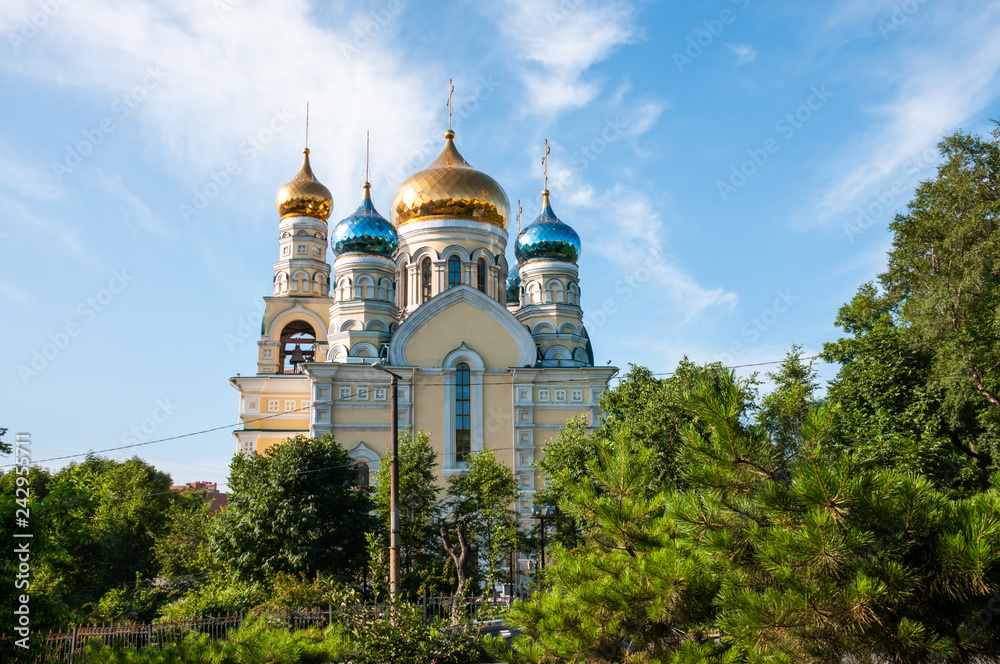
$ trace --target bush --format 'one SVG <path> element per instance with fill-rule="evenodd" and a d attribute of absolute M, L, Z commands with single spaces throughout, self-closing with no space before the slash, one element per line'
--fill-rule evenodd
<path fill-rule="evenodd" d="M 270 628 L 262 619 L 248 619 L 239 629 L 231 631 L 224 641 L 209 641 L 207 634 L 190 634 L 181 641 L 167 644 L 158 650 L 149 648 L 136 650 L 115 646 L 87 645 L 84 659 L 90 664 L 258 664 L 265 662 L 272 664 L 320 664 L 333 661 L 344 661 L 351 649 L 350 641 L 342 627 L 335 625 L 324 630 L 310 629 L 291 633 L 281 628 Z"/>
<path fill-rule="evenodd" d="M 205 584 L 190 591 L 182 598 L 163 607 L 160 611 L 159 621 L 172 621 L 196 619 L 208 615 L 233 615 L 247 611 L 265 601 L 267 597 L 264 586 L 256 582 L 240 581 L 225 577 L 215 577 Z"/>

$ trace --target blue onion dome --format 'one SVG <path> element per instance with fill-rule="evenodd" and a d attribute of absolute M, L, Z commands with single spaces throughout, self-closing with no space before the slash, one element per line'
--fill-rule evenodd
<path fill-rule="evenodd" d="M 516 263 L 509 272 L 506 281 L 506 303 L 511 304 L 518 302 L 520 298 L 520 291 L 521 279 L 518 272 L 518 266 Z"/>
<path fill-rule="evenodd" d="M 379 255 L 392 258 L 398 249 L 398 240 L 396 232 L 392 225 L 375 210 L 370 194 L 371 184 L 364 182 L 364 196 L 360 206 L 354 213 L 337 224 L 330 236 L 331 248 L 335 257 L 342 254 L 355 252 Z"/>
<path fill-rule="evenodd" d="M 520 264 L 533 260 L 559 260 L 577 263 L 581 250 L 581 242 L 578 234 L 568 225 L 559 220 L 551 207 L 548 190 L 544 190 L 542 210 L 538 217 L 518 235 L 515 246 L 515 255 Z"/>

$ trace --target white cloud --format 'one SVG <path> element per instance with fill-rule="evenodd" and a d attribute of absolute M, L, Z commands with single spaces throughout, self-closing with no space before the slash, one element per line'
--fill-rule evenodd
<path fill-rule="evenodd" d="M 586 238 L 583 251 L 593 251 L 620 267 L 625 275 L 641 269 L 648 269 L 658 284 L 662 295 L 677 307 L 674 323 L 681 324 L 710 308 L 717 307 L 732 311 L 738 303 L 738 296 L 721 288 L 705 288 L 671 261 L 663 246 L 664 226 L 660 213 L 647 195 L 618 182 L 598 197 L 589 192 L 586 202 L 588 206 L 577 212 L 572 210 L 573 198 L 564 200 L 568 211 L 556 213 Z"/>
<path fill-rule="evenodd" d="M 251 0 L 163 4 L 149 0 L 96 0 L 86 3 L 66 3 L 38 34 L 22 47 L 20 56 L 0 60 L 0 68 L 43 83 L 70 89 L 106 105 L 106 118 L 118 127 L 137 122 L 144 136 L 159 143 L 155 148 L 167 168 L 183 178 L 201 180 L 233 159 L 245 161 L 243 175 L 272 182 L 290 179 L 298 168 L 298 151 L 303 142 L 305 101 L 311 102 L 313 164 L 318 176 L 334 191 L 354 191 L 364 169 L 364 130 L 372 130 L 372 165 L 394 164 L 404 150 L 412 149 L 413 136 L 425 136 L 442 121 L 443 106 L 427 92 L 438 89 L 422 80 L 435 78 L 434 65 L 416 66 L 406 59 L 393 36 L 405 19 L 405 4 L 397 13 L 360 10 L 323 22 L 336 27 L 322 28 L 305 0 L 276 4 Z M 15 27 L 39 9 L 33 2 L 3 3 L 0 26 Z M 267 155 L 267 159 L 244 159 L 251 152 Z M 337 202 L 352 210 L 357 201 Z M 364 33 L 365 25 L 379 26 Z"/>
<path fill-rule="evenodd" d="M 750 45 L 744 44 L 726 44 L 727 48 L 737 57 L 737 66 L 741 66 L 753 61 L 756 57 L 757 53 Z"/>
<path fill-rule="evenodd" d="M 617 46 L 635 41 L 634 8 L 627 1 L 601 5 L 583 0 L 507 0 L 510 10 L 493 14 L 504 34 L 516 47 L 520 58 L 525 61 L 522 76 L 531 98 L 532 110 L 544 113 L 552 113 L 586 104 L 598 94 L 599 84 L 592 80 L 583 80 L 584 73 L 593 65 L 607 58 Z"/>
<path fill-rule="evenodd" d="M 30 301 L 30 295 L 25 291 L 10 284 L 4 282 L 0 282 L 0 296 L 13 301 L 24 304 Z"/>
<path fill-rule="evenodd" d="M 902 46 L 878 73 L 880 87 L 894 91 L 893 96 L 883 104 L 869 109 L 869 114 L 883 118 L 869 123 L 873 128 L 853 141 L 829 162 L 834 176 L 815 195 L 813 202 L 796 216 L 795 223 L 801 226 L 836 224 L 846 227 L 855 220 L 857 210 L 881 199 L 886 201 L 886 220 L 896 210 L 904 209 L 906 199 L 897 192 L 910 190 L 919 178 L 928 176 L 929 155 L 942 136 L 959 128 L 987 105 L 993 97 L 1000 68 L 1000 42 L 994 38 L 1000 27 L 1000 5 L 980 9 L 976 21 L 970 22 L 950 14 L 950 8 L 927 18 L 937 29 L 937 42 Z M 931 11 L 930 7 L 922 7 L 921 12 Z"/>

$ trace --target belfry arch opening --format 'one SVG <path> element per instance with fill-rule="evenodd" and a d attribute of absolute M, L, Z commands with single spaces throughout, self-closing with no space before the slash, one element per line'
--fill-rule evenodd
<path fill-rule="evenodd" d="M 316 334 L 313 326 L 304 321 L 294 321 L 287 324 L 283 329 L 280 336 L 280 362 L 283 373 L 290 374 L 294 372 L 298 363 L 292 360 L 300 359 L 304 362 L 315 362 L 315 354 Z M 295 351 L 297 347 L 301 352 L 301 358 L 297 358 Z"/>

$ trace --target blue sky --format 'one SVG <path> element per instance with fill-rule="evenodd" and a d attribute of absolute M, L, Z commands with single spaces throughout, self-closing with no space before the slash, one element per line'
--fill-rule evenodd
<path fill-rule="evenodd" d="M 934 174 L 937 140 L 956 129 L 985 134 L 1000 114 L 1000 5 L 991 2 L 853 1 L 810 3 L 723 0 L 683 3 L 571 0 L 309 2 L 237 0 L 6 0 L 0 7 L 0 336 L 0 425 L 33 433 L 35 460 L 223 427 L 214 432 L 113 454 L 118 459 L 137 453 L 181 481 L 224 481 L 235 444 L 226 426 L 237 420 L 237 395 L 226 379 L 254 372 L 261 297 L 270 291 L 278 225 L 273 195 L 299 169 L 307 100 L 311 106 L 310 143 L 315 173 L 335 194 L 334 222 L 352 212 L 361 198 L 366 130 L 370 130 L 373 201 L 385 215 L 396 184 L 436 156 L 447 121 L 447 81 L 455 79 L 455 127 L 465 159 L 497 179 L 531 222 L 540 206 L 542 144 L 551 144 L 550 184 L 554 209 L 582 237 L 581 286 L 597 361 L 670 371 L 681 357 L 741 365 L 780 359 L 793 341 L 812 354 L 839 334 L 833 323 L 838 308 L 884 268 L 891 215 L 904 208 L 916 183 Z M 836 367 L 819 367 L 826 380 Z"/>

